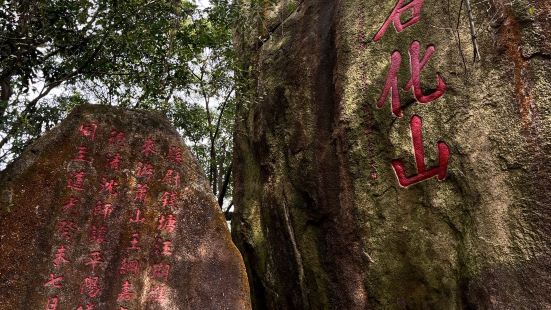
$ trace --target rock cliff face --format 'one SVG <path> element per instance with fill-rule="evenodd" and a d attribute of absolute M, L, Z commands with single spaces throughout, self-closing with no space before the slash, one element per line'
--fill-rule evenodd
<path fill-rule="evenodd" d="M 133 111 L 101 106 L 81 106 L 74 110 L 63 123 L 29 146 L 22 155 L 0 175 L 0 309 L 87 309 L 251 309 L 247 277 L 241 256 L 233 244 L 224 219 L 204 177 L 190 151 L 182 144 L 180 136 L 164 117 L 149 112 Z"/>
<path fill-rule="evenodd" d="M 254 30 L 235 34 L 245 73 L 254 81 L 242 92 L 235 142 L 235 212 L 231 234 L 245 257 L 255 309 L 547 309 L 551 307 L 551 69 L 551 4 L 547 1 L 472 1 L 472 18 L 480 60 L 473 61 L 474 50 L 466 0 L 381 1 L 369 0 L 281 0 L 272 5 L 267 1 L 244 1 L 245 18 L 255 23 Z"/>

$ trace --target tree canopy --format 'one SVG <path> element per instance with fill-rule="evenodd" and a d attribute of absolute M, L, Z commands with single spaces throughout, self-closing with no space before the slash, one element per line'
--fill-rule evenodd
<path fill-rule="evenodd" d="M 29 143 L 44 131 L 54 126 L 76 105 L 86 103 L 117 105 L 132 108 L 154 109 L 165 113 L 182 133 L 206 172 L 221 205 L 229 192 L 231 172 L 231 138 L 233 125 L 235 100 L 234 59 L 231 44 L 232 3 L 226 0 L 213 0 L 206 9 L 186 0 L 132 0 L 128 1 L 106 0 L 6 0 L 0 6 L 0 168 L 4 167 Z"/>

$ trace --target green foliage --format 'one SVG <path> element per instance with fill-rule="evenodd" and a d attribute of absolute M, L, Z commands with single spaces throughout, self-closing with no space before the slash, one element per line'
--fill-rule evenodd
<path fill-rule="evenodd" d="M 234 54 L 232 48 L 231 24 L 234 19 L 233 6 L 229 0 L 213 0 L 210 7 L 202 11 L 191 0 L 131 0 L 127 1 L 107 0 L 7 0 L 0 3 L 0 168 L 20 153 L 29 142 L 59 122 L 74 106 L 85 103 L 104 104 L 163 111 L 184 135 L 207 173 L 215 194 L 226 196 L 230 189 L 222 190 L 225 177 L 231 166 L 232 135 L 234 114 Z"/>

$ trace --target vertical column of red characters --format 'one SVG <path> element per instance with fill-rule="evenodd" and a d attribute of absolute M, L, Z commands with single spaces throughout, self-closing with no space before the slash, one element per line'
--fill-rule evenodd
<path fill-rule="evenodd" d="M 56 238 L 57 244 L 53 247 L 52 269 L 47 278 L 44 284 L 47 290 L 48 297 L 45 307 L 46 310 L 57 310 L 61 303 L 61 296 L 60 292 L 63 287 L 64 281 L 64 277 L 63 273 L 71 262 L 70 255 L 71 247 L 74 246 L 74 240 L 79 228 L 75 220 L 79 213 L 78 209 L 81 203 L 87 176 L 87 168 L 91 163 L 89 156 L 89 151 L 96 137 L 97 124 L 93 122 L 79 125 L 78 133 L 81 138 L 81 144 L 75 151 L 75 155 L 72 159 L 68 167 L 67 178 L 66 183 L 67 195 L 62 206 L 62 216 L 56 224 Z"/>
<path fill-rule="evenodd" d="M 405 172 L 404 163 L 400 160 L 393 160 L 392 165 L 400 185 L 406 187 L 436 176 L 439 181 L 446 178 L 448 162 L 450 154 L 449 148 L 445 142 L 438 142 L 438 165 L 429 169 L 426 168 L 422 133 L 422 118 L 418 115 L 413 115 L 410 121 L 410 128 L 412 137 L 414 157 L 418 174 L 407 177 Z M 410 71 L 411 77 L 404 87 L 405 91 L 412 91 L 417 102 L 424 104 L 429 103 L 443 96 L 446 90 L 445 80 L 438 73 L 436 89 L 427 95 L 423 92 L 420 79 L 421 73 L 435 51 L 435 47 L 429 44 L 426 48 L 423 56 L 420 60 L 420 45 L 419 41 L 413 41 L 409 48 Z M 406 28 L 415 24 L 420 20 L 424 0 L 398 0 L 390 15 L 374 37 L 373 40 L 377 42 L 383 37 L 388 27 L 392 24 L 397 32 L 401 32 Z M 389 69 L 383 91 L 377 103 L 377 108 L 382 108 L 390 93 L 391 99 L 391 112 L 393 116 L 399 118 L 403 116 L 401 108 L 398 81 L 398 74 L 402 61 L 402 54 L 398 51 L 394 51 L 391 55 Z M 402 19 L 408 12 L 410 16 L 406 21 Z"/>
<path fill-rule="evenodd" d="M 128 309 L 128 305 L 137 298 L 137 284 L 135 280 L 140 271 L 140 256 L 142 248 L 141 242 L 142 237 L 141 232 L 143 230 L 146 220 L 145 216 L 146 210 L 145 210 L 151 182 L 155 173 L 151 160 L 152 156 L 157 153 L 155 140 L 150 136 L 143 141 L 140 152 L 141 159 L 135 168 L 135 175 L 136 181 L 130 198 L 134 207 L 131 212 L 128 222 L 131 232 L 130 240 L 126 250 L 126 256 L 122 258 L 118 271 L 123 278 L 117 298 L 121 310 Z"/>
<path fill-rule="evenodd" d="M 154 303 L 162 305 L 167 299 L 167 284 L 171 270 L 170 260 L 173 255 L 174 239 L 174 234 L 177 227 L 177 215 L 176 213 L 179 202 L 180 173 L 178 168 L 182 165 L 182 151 L 180 147 L 171 145 L 165 157 L 167 161 L 168 165 L 162 181 L 164 189 L 160 197 L 160 201 L 161 213 L 156 221 L 157 231 L 155 248 L 156 256 L 156 260 L 149 268 L 149 274 L 152 285 L 147 295 L 148 301 Z"/>
<path fill-rule="evenodd" d="M 118 190 L 119 182 L 118 175 L 121 167 L 122 159 L 120 151 L 125 145 L 125 134 L 112 128 L 109 135 L 106 158 L 107 165 L 106 169 L 107 173 L 102 177 L 98 189 L 100 198 L 95 203 L 91 209 L 91 213 L 92 221 L 88 233 L 88 254 L 84 262 L 85 268 L 90 273 L 81 281 L 80 292 L 84 301 L 75 310 L 94 310 L 97 306 L 96 299 L 102 294 L 101 277 L 104 276 L 105 264 L 103 246 L 106 241 L 108 232 L 108 222 L 114 210 L 116 198 L 118 197 Z"/>

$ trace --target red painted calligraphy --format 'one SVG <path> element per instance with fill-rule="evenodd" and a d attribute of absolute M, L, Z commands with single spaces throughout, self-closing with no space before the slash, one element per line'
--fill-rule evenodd
<path fill-rule="evenodd" d="M 140 202 L 145 202 L 145 198 L 146 198 L 149 187 L 147 185 L 143 184 L 137 184 L 136 189 L 135 196 L 134 200 Z"/>
<path fill-rule="evenodd" d="M 176 219 L 174 215 L 170 214 L 166 215 L 161 215 L 159 219 L 158 229 L 167 233 L 171 233 L 175 231 L 176 225 Z"/>
<path fill-rule="evenodd" d="M 138 233 L 133 233 L 132 236 L 132 238 L 130 242 L 131 243 L 131 247 L 127 248 L 130 250 L 140 250 L 140 248 L 142 247 L 138 246 L 139 240 L 140 237 Z"/>
<path fill-rule="evenodd" d="M 102 180 L 100 192 L 105 192 L 109 194 L 110 195 L 116 195 L 116 188 L 118 187 L 118 183 L 114 180 L 108 180 L 105 178 L 102 179 Z"/>
<path fill-rule="evenodd" d="M 85 146 L 79 146 L 78 149 L 77 154 L 74 160 L 76 161 L 80 161 L 89 162 L 88 158 L 87 160 L 88 152 L 88 148 Z"/>
<path fill-rule="evenodd" d="M 148 300 L 161 304 L 166 302 L 167 298 L 167 290 L 166 286 L 162 285 L 156 285 L 158 286 L 154 286 L 152 290 L 148 293 Z"/>
<path fill-rule="evenodd" d="M 86 175 L 86 172 L 82 171 L 77 171 L 79 172 L 70 173 L 72 174 L 68 177 L 67 186 L 67 187 L 73 190 L 80 191 L 84 190 L 83 189 L 84 183 Z"/>
<path fill-rule="evenodd" d="M 100 245 L 104 242 L 105 242 L 107 230 L 108 229 L 104 226 L 98 226 L 92 225 L 92 226 L 89 233 L 89 241 L 95 244 Z"/>
<path fill-rule="evenodd" d="M 177 203 L 178 196 L 177 193 L 173 192 L 163 192 L 162 197 L 161 195 L 162 206 L 165 207 L 175 207 Z"/>
<path fill-rule="evenodd" d="M 155 141 L 150 137 L 148 137 L 144 142 L 144 143 L 142 147 L 142 154 L 147 157 L 153 154 L 156 154 L 156 148 Z"/>
<path fill-rule="evenodd" d="M 124 145 L 125 141 L 125 136 L 124 132 L 118 131 L 116 129 L 112 129 L 109 136 L 108 143 L 112 145 L 116 145 L 115 144 L 120 146 Z"/>
<path fill-rule="evenodd" d="M 64 278 L 63 276 L 58 276 L 52 273 L 51 273 L 47 281 L 44 285 L 44 286 L 48 287 L 48 286 L 56 288 L 61 288 L 62 286 L 62 282 Z"/>
<path fill-rule="evenodd" d="M 171 266 L 167 264 L 163 263 L 159 263 L 152 266 L 151 274 L 154 277 L 161 280 L 167 281 L 170 271 Z"/>
<path fill-rule="evenodd" d="M 125 281 L 122 286 L 121 293 L 118 294 L 118 296 L 117 300 L 120 301 L 126 301 L 130 300 L 134 298 L 134 294 L 132 291 L 132 286 L 130 282 L 129 281 Z"/>
<path fill-rule="evenodd" d="M 93 213 L 96 216 L 103 216 L 104 219 L 106 219 L 110 216 L 113 211 L 113 205 L 110 203 L 105 203 L 99 200 L 94 208 Z"/>
<path fill-rule="evenodd" d="M 67 240 L 71 239 L 73 235 L 76 231 L 78 227 L 75 223 L 67 220 L 63 220 L 58 223 L 58 233 L 63 239 Z"/>
<path fill-rule="evenodd" d="M 448 162 L 450 154 L 449 147 L 443 142 L 438 142 L 438 149 L 439 165 L 427 170 L 425 164 L 425 159 L 422 135 L 422 118 L 414 114 L 410 122 L 410 128 L 412 136 L 414 155 L 418 174 L 407 178 L 405 174 L 404 164 L 399 160 L 394 160 L 392 164 L 398 179 L 400 185 L 406 187 L 433 177 L 436 176 L 438 180 L 444 180 L 446 177 Z"/>
<path fill-rule="evenodd" d="M 87 262 L 84 264 L 92 267 L 92 271 L 95 271 L 96 266 L 102 263 L 103 263 L 102 257 L 101 256 L 101 252 L 97 251 L 92 251 L 94 252 L 91 252 Z"/>
<path fill-rule="evenodd" d="M 93 123 L 88 123 L 90 124 L 82 124 L 79 129 L 79 132 L 81 136 L 86 137 L 93 141 L 94 139 L 95 141 L 96 132 L 97 128 L 97 124 Z"/>
<path fill-rule="evenodd" d="M 81 293 L 86 295 L 91 298 L 94 298 L 98 296 L 101 292 L 99 277 L 92 277 L 90 276 L 85 278 L 81 286 Z"/>
<path fill-rule="evenodd" d="M 383 92 L 377 103 L 377 107 L 382 108 L 387 100 L 388 94 L 391 90 L 391 109 L 393 114 L 398 117 L 402 117 L 402 113 L 400 105 L 400 101 L 398 85 L 398 73 L 401 63 L 402 58 L 400 52 L 394 51 L 391 55 L 391 61 L 386 81 L 384 87 Z"/>
<path fill-rule="evenodd" d="M 130 274 L 138 274 L 139 270 L 139 261 L 135 260 L 131 260 L 128 258 L 124 258 L 119 268 L 119 274 L 123 275 Z"/>
<path fill-rule="evenodd" d="M 422 90 L 420 78 L 421 72 L 435 50 L 434 46 L 429 45 L 422 60 L 419 60 L 420 46 L 419 41 L 414 41 L 410 46 L 409 54 L 410 53 L 411 78 L 405 86 L 412 90 L 417 101 L 421 103 L 428 103 L 439 98 L 445 93 L 446 85 L 440 74 L 437 74 L 437 79 L 438 83 L 435 91 L 427 95 L 424 94 Z M 389 92 L 391 93 L 391 109 L 394 116 L 398 117 L 402 117 L 402 115 L 398 84 L 398 72 L 401 65 L 402 58 L 400 52 L 396 51 L 391 54 L 391 63 L 383 91 L 377 103 L 377 108 L 382 108 L 387 100 Z"/>
<path fill-rule="evenodd" d="M 169 161 L 170 161 L 176 164 L 181 164 L 183 160 L 181 147 L 180 148 L 176 146 L 170 146 L 167 157 Z"/>
<path fill-rule="evenodd" d="M 180 185 L 180 175 L 178 172 L 171 169 L 168 169 L 166 174 L 163 180 L 167 185 L 171 185 L 176 186 L 176 187 Z"/>
<path fill-rule="evenodd" d="M 438 142 L 438 152 L 439 162 L 438 166 L 428 169 L 426 168 L 422 134 L 422 118 L 415 114 L 410 122 L 415 160 L 418 174 L 406 178 L 403 162 L 399 160 L 393 160 L 392 165 L 401 186 L 406 187 L 411 185 L 436 176 L 439 181 L 445 179 L 450 152 L 448 146 L 443 142 Z M 409 48 L 410 71 L 411 77 L 406 83 L 404 90 L 412 92 L 417 102 L 422 103 L 429 103 L 443 96 L 446 90 L 446 85 L 441 75 L 437 74 L 437 85 L 435 90 L 428 94 L 424 94 L 421 84 L 421 72 L 435 52 L 435 46 L 428 45 L 421 60 L 420 57 L 420 45 L 419 41 L 413 41 Z M 390 15 L 374 37 L 373 41 L 379 41 L 384 35 L 391 23 L 398 33 L 420 21 L 424 0 L 398 0 Z M 377 103 L 377 108 L 382 108 L 390 93 L 391 97 L 391 112 L 396 117 L 402 117 L 402 114 L 398 84 L 398 73 L 401 66 L 402 56 L 399 51 L 395 51 L 391 54 L 390 65 L 383 91 Z"/>
<path fill-rule="evenodd" d="M 94 310 L 96 306 L 95 304 L 89 303 L 84 307 L 81 305 L 75 310 Z"/>
<path fill-rule="evenodd" d="M 75 208 L 78 205 L 76 204 L 80 201 L 76 198 L 77 197 L 71 196 L 67 202 L 62 207 L 65 213 L 73 213 L 76 211 Z"/>
<path fill-rule="evenodd" d="M 392 24 L 398 33 L 402 31 L 406 28 L 413 25 L 419 21 L 421 17 L 421 13 L 424 0 L 412 0 L 408 2 L 408 0 L 398 0 L 390 15 L 375 36 L 374 35 L 373 41 L 379 41 L 384 35 L 388 27 Z M 404 13 L 409 11 L 411 12 L 411 17 L 403 22 L 401 18 Z"/>
<path fill-rule="evenodd" d="M 53 263 L 55 267 L 59 267 L 64 264 L 69 262 L 66 256 L 67 255 L 65 246 L 64 245 L 60 245 L 56 250 L 56 254 L 55 252 Z"/>
<path fill-rule="evenodd" d="M 136 213 L 135 217 L 131 218 L 130 217 L 129 223 L 135 223 L 139 224 L 144 223 L 145 220 L 146 219 L 140 216 L 141 212 L 140 209 L 136 209 Z"/>
<path fill-rule="evenodd" d="M 141 177 L 145 177 L 146 180 L 148 180 L 153 176 L 154 172 L 153 167 L 151 164 L 139 162 L 137 166 L 136 172 L 136 176 Z"/>
<path fill-rule="evenodd" d="M 161 255 L 166 256 L 170 256 L 173 254 L 172 251 L 172 241 L 168 240 L 162 242 L 162 251 Z"/>
<path fill-rule="evenodd" d="M 418 41 L 414 41 L 410 46 L 409 55 L 410 53 L 411 85 L 415 98 L 421 103 L 429 103 L 441 97 L 445 93 L 446 87 L 444 80 L 440 74 L 437 74 L 437 79 L 438 83 L 435 91 L 427 95 L 423 93 L 420 80 L 421 72 L 435 51 L 435 47 L 432 45 L 427 46 L 425 53 L 422 60 L 419 60 L 420 52 L 420 44 Z M 410 82 L 408 81 L 406 88 L 409 86 Z"/>
<path fill-rule="evenodd" d="M 46 305 L 45 310 L 57 310 L 58 305 L 59 301 L 58 295 L 53 297 L 48 297 L 48 299 Z"/>
<path fill-rule="evenodd" d="M 109 156 L 108 164 L 109 168 L 113 170 L 118 170 L 120 169 L 121 159 L 121 155 L 118 153 L 116 153 L 116 154 L 110 157 Z"/>

